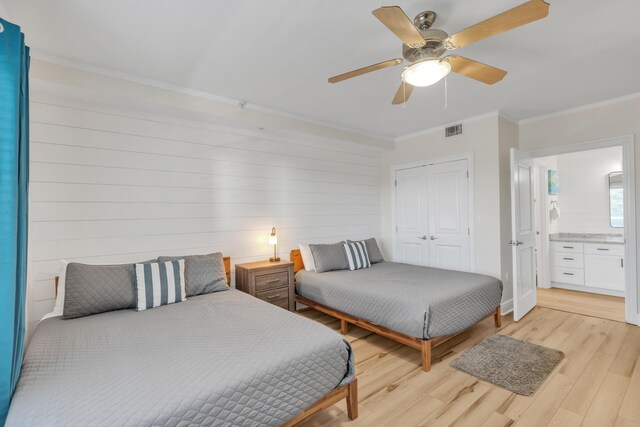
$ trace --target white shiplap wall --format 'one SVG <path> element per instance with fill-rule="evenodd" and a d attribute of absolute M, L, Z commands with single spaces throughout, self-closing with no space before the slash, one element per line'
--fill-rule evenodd
<path fill-rule="evenodd" d="M 609 148 L 564 154 L 556 156 L 560 184 L 557 198 L 560 209 L 560 216 L 558 222 L 558 232 L 565 233 L 608 233 L 623 234 L 623 228 L 614 228 L 610 226 L 609 203 L 609 173 L 622 170 L 622 147 L 611 147 Z"/>
<path fill-rule="evenodd" d="M 288 259 L 288 251 L 302 241 L 330 242 L 342 239 L 380 236 L 379 174 L 379 150 L 341 141 L 322 141 L 221 127 L 207 122 L 99 106 L 31 94 L 31 154 L 30 303 L 29 318 L 31 325 L 52 309 L 55 295 L 53 281 L 62 259 L 92 263 L 118 263 L 145 260 L 164 254 L 190 254 L 220 251 L 232 257 L 232 263 L 263 259 L 270 255 L 273 247 L 266 245 L 271 226 L 278 227 L 281 257 Z"/>

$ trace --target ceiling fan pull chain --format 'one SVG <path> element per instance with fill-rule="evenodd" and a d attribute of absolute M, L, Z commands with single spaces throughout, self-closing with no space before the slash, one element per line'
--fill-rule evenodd
<path fill-rule="evenodd" d="M 447 78 L 445 75 L 444 80 L 444 106 L 443 110 L 446 110 L 448 106 L 448 91 Z"/>
<path fill-rule="evenodd" d="M 406 85 L 403 80 L 402 82 L 403 92 L 403 99 L 404 101 L 402 105 L 403 105 L 403 109 L 406 109 L 406 99 L 407 101 L 406 92 Z"/>

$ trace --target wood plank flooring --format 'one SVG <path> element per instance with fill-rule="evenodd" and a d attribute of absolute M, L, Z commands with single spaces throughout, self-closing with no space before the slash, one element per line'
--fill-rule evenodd
<path fill-rule="evenodd" d="M 344 402 L 337 404 L 306 421 L 303 426 L 454 426 L 458 427 L 557 426 L 640 427 L 640 328 L 620 322 L 538 307 L 519 322 L 513 322 L 511 314 L 503 318 L 503 328 L 495 329 L 492 319 L 487 319 L 450 341 L 434 349 L 432 370 L 428 374 L 420 371 L 420 352 L 351 325 L 347 337 L 354 349 L 359 389 L 360 417 L 354 421 L 348 421 Z M 564 351 L 566 357 L 534 395 L 529 397 L 520 396 L 479 380 L 450 367 L 450 361 L 486 337 L 496 332 Z M 299 314 L 339 331 L 339 322 L 312 309 Z"/>
<path fill-rule="evenodd" d="M 590 316 L 623 322 L 625 322 L 625 305 L 624 298 L 555 288 L 546 289 L 544 288 L 537 288 L 537 302 L 538 306 Z"/>

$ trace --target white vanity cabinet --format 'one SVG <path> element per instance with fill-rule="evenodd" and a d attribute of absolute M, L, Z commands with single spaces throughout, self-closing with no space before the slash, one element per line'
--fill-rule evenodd
<path fill-rule="evenodd" d="M 550 244 L 552 265 L 551 278 L 552 282 L 569 284 L 575 286 L 584 286 L 584 272 L 583 243 L 571 242 L 557 242 L 555 241 Z"/>
<path fill-rule="evenodd" d="M 622 291 L 625 291 L 624 272 L 624 246 L 617 244 L 584 243 L 585 273 L 585 286 Z"/>
<path fill-rule="evenodd" d="M 552 286 L 589 292 L 623 296 L 625 291 L 624 274 L 624 244 L 550 241 L 551 275 Z"/>

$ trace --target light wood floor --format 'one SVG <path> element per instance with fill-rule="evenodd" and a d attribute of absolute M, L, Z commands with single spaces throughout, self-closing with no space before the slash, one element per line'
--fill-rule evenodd
<path fill-rule="evenodd" d="M 538 306 L 564 311 L 623 322 L 625 321 L 625 306 L 624 298 L 555 288 L 546 289 L 542 288 L 537 288 L 537 302 Z"/>
<path fill-rule="evenodd" d="M 428 374 L 419 370 L 420 356 L 418 351 L 353 326 L 346 338 L 351 342 L 355 354 L 356 372 L 359 382 L 359 419 L 348 421 L 344 402 L 332 406 L 307 421 L 304 426 L 451 426 L 496 427 L 516 425 L 569 427 L 576 426 L 619 427 L 640 426 L 640 328 L 619 322 L 538 307 L 519 322 L 513 322 L 510 315 L 503 318 L 503 326 L 498 332 L 491 319 L 487 319 L 454 339 L 434 349 L 432 370 Z M 493 333 L 504 334 L 561 350 L 567 356 L 532 397 L 519 396 L 451 368 L 449 361 Z M 310 310 L 299 313 L 338 331 L 339 323 L 326 315 Z"/>

